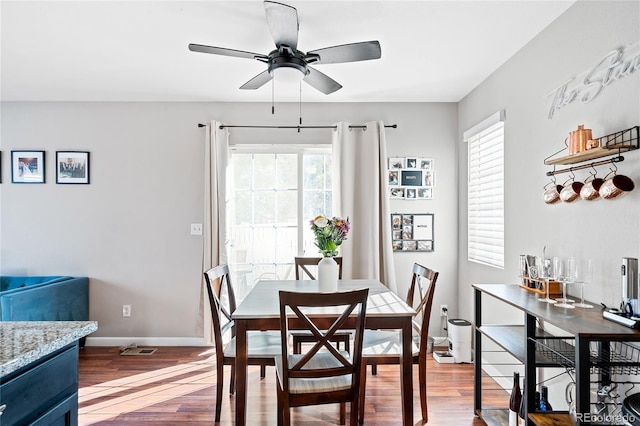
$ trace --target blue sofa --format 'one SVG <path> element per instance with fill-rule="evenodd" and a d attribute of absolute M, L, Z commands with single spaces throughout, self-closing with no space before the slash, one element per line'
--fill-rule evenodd
<path fill-rule="evenodd" d="M 85 277 L 53 276 L 0 276 L 0 320 L 5 321 L 85 321 L 89 320 L 89 279 Z"/>

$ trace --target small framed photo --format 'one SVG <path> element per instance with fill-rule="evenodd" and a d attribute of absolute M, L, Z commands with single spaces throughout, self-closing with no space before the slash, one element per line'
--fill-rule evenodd
<path fill-rule="evenodd" d="M 413 169 L 418 168 L 418 158 L 414 157 L 407 157 L 406 160 L 406 168 L 409 169 Z"/>
<path fill-rule="evenodd" d="M 422 182 L 422 170 L 401 170 L 401 186 L 424 186 Z"/>
<path fill-rule="evenodd" d="M 425 170 L 433 170 L 434 168 L 433 163 L 433 159 L 431 158 L 420 158 L 419 161 L 419 168 Z"/>
<path fill-rule="evenodd" d="M 417 189 L 417 198 L 420 199 L 432 199 L 433 197 L 433 189 L 430 187 L 422 187 Z"/>
<path fill-rule="evenodd" d="M 413 241 L 403 241 L 403 245 L 402 250 L 405 251 L 415 251 L 417 247 L 417 242 L 412 240 Z"/>
<path fill-rule="evenodd" d="M 392 247 L 393 251 L 398 251 L 402 250 L 403 242 L 402 240 L 396 240 L 392 241 Z"/>
<path fill-rule="evenodd" d="M 405 197 L 405 189 L 401 187 L 396 187 L 398 188 L 390 188 L 390 198 L 400 199 L 404 199 Z"/>
<path fill-rule="evenodd" d="M 405 195 L 407 199 L 416 199 L 416 195 L 417 191 L 416 188 L 407 188 L 406 191 Z"/>
<path fill-rule="evenodd" d="M 89 152 L 83 151 L 56 151 L 56 183 L 61 184 L 89 184 Z"/>
<path fill-rule="evenodd" d="M 399 229 L 395 230 L 395 228 L 392 232 L 392 239 L 395 240 L 401 240 L 402 238 L 402 230 Z"/>
<path fill-rule="evenodd" d="M 12 183 L 45 183 L 45 151 L 11 151 L 12 179 Z"/>
<path fill-rule="evenodd" d="M 425 170 L 422 175 L 423 181 L 423 186 L 425 186 L 430 187 L 435 186 L 435 171 L 433 170 Z"/>
<path fill-rule="evenodd" d="M 413 215 L 406 215 L 406 214 L 402 216 L 403 220 L 402 221 L 403 225 L 412 225 L 413 223 Z"/>
<path fill-rule="evenodd" d="M 389 163 L 388 169 L 401 169 L 405 168 L 405 159 L 401 157 L 391 157 L 388 159 Z"/>
<path fill-rule="evenodd" d="M 389 170 L 388 173 L 388 182 L 389 186 L 398 186 L 399 184 L 399 170 Z"/>
<path fill-rule="evenodd" d="M 397 230 L 401 229 L 402 225 L 402 219 L 401 215 L 397 214 L 392 214 L 392 228 L 393 230 Z"/>
<path fill-rule="evenodd" d="M 409 225 L 410 226 L 404 226 L 402 233 L 402 239 L 405 240 L 412 240 L 413 238 L 413 227 Z"/>
<path fill-rule="evenodd" d="M 433 248 L 433 241 L 417 241 L 417 250 L 420 251 L 430 251 L 428 252 L 434 251 Z"/>

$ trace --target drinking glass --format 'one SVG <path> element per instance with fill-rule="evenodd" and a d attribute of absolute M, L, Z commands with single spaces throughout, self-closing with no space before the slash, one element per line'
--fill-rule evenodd
<path fill-rule="evenodd" d="M 558 281 L 562 282 L 563 292 L 563 297 L 555 301 L 562 302 L 554 305 L 558 307 L 571 309 L 575 308 L 574 305 L 569 304 L 575 301 L 566 297 L 566 285 L 569 283 L 574 283 L 576 280 L 576 261 L 574 257 L 569 257 L 564 259 L 561 263 L 561 271 L 559 275 Z"/>
<path fill-rule="evenodd" d="M 575 303 L 574 306 L 582 308 L 593 308 L 593 305 L 588 304 L 584 303 L 584 284 L 590 283 L 592 279 L 592 259 L 580 259 L 577 265 L 576 274 L 576 282 L 581 285 L 581 303 Z"/>
<path fill-rule="evenodd" d="M 541 274 L 543 274 L 539 278 L 544 280 L 546 291 L 546 297 L 538 299 L 539 301 L 552 304 L 558 303 L 549 297 L 549 288 L 551 280 L 557 280 L 560 267 L 560 260 L 558 257 L 554 257 L 551 259 L 544 259 L 542 262 Z"/>

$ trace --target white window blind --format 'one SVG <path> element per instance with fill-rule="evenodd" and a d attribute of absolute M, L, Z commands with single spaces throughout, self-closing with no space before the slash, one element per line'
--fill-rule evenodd
<path fill-rule="evenodd" d="M 468 195 L 468 260 L 504 269 L 504 113 L 500 111 L 464 133 L 464 138 L 468 144 L 468 162 L 469 172 Z"/>

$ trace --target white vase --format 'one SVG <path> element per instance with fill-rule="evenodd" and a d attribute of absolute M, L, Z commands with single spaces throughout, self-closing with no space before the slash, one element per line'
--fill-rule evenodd
<path fill-rule="evenodd" d="M 337 291 L 337 285 L 339 273 L 339 269 L 338 265 L 335 260 L 331 257 L 323 257 L 318 264 L 318 271 L 319 291 L 324 292 L 333 292 Z"/>

